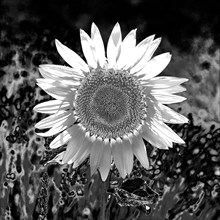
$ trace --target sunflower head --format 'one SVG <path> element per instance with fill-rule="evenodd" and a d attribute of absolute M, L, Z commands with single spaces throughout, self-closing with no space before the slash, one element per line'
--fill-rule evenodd
<path fill-rule="evenodd" d="M 53 161 L 72 164 L 74 168 L 78 166 L 88 157 L 90 158 L 91 175 L 98 169 L 104 182 L 107 178 L 111 165 L 115 164 L 123 178 L 132 172 L 134 154 L 144 168 L 149 169 L 149 163 L 146 149 L 143 138 L 155 147 L 162 149 L 168 149 L 174 143 L 183 143 L 185 142 L 164 123 L 186 123 L 188 119 L 164 105 L 185 101 L 185 98 L 174 94 L 186 90 L 180 84 L 188 80 L 184 78 L 168 77 L 158 77 L 170 61 L 171 57 L 170 53 L 165 53 L 152 57 L 160 42 L 160 38 L 154 39 L 154 35 L 146 38 L 136 45 L 136 29 L 129 32 L 123 40 L 118 22 L 113 29 L 108 41 L 106 54 L 100 31 L 93 22 L 91 30 L 91 38 L 82 30 L 80 30 L 82 49 L 87 63 L 73 51 L 68 48 L 57 40 L 55 42 L 58 52 L 70 66 L 65 66 L 49 64 L 41 65 L 39 69 L 43 79 L 37 79 L 38 85 L 55 99 L 36 105 L 34 110 L 41 113 L 51 114 L 34 126 L 39 129 L 50 128 L 46 133 L 37 133 L 42 136 L 50 136 L 57 135 L 50 144 L 50 148 L 58 148 L 67 143 L 67 149 L 55 157 Z"/>

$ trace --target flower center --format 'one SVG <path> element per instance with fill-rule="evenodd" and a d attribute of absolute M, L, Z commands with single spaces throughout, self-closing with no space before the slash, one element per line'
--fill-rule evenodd
<path fill-rule="evenodd" d="M 103 139 L 108 138 L 108 139 L 120 137 L 132 133 L 140 127 L 142 121 L 146 116 L 146 106 L 144 100 L 144 95 L 141 87 L 137 81 L 125 71 L 107 70 L 101 69 L 92 71 L 89 75 L 85 77 L 77 91 L 75 102 L 75 113 L 80 123 L 91 135 L 95 135 Z"/>
<path fill-rule="evenodd" d="M 93 100 L 91 103 L 91 107 L 97 114 L 96 113 L 97 120 L 101 121 L 105 124 L 110 126 L 115 124 L 119 122 L 119 120 L 122 120 L 126 114 L 127 104 L 127 98 L 123 92 L 112 86 L 110 86 L 106 85 L 101 87 L 95 92 Z"/>

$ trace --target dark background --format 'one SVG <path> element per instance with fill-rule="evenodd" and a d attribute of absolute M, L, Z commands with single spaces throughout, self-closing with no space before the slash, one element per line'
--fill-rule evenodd
<path fill-rule="evenodd" d="M 92 22 L 94 22 L 100 27 L 102 31 L 109 31 L 117 21 L 122 25 L 123 31 L 127 31 L 136 26 L 140 31 L 139 35 L 140 39 L 150 33 L 155 33 L 161 36 L 167 36 L 170 42 L 182 49 L 190 49 L 191 40 L 195 37 L 201 36 L 206 38 L 211 36 L 217 44 L 220 42 L 219 29 L 219 10 L 218 1 L 192 1 L 188 0 L 184 1 L 169 1 L 157 0 L 153 1 L 135 0 L 110 1 L 104 0 L 88 0 L 75 1 L 67 0 L 41 0 L 37 1 L 31 0 L 16 1 L 10 0 L 3 0 L 1 3 L 1 16 L 11 16 L 11 23 L 18 27 L 25 29 L 25 25 L 31 25 L 27 27 L 29 31 L 39 25 L 43 28 L 63 28 L 67 32 L 75 30 L 79 28 L 89 30 Z M 61 36 L 64 33 L 55 33 Z"/>
<path fill-rule="evenodd" d="M 144 1 L 137 0 L 131 1 L 85 1 L 70 1 L 65 4 L 61 1 L 49 1 L 45 6 L 44 1 L 32 6 L 36 8 L 36 14 L 40 14 L 45 19 L 52 23 L 55 21 L 58 25 L 70 27 L 75 23 L 76 26 L 82 28 L 88 28 L 88 26 L 93 21 L 100 25 L 107 27 L 117 22 L 118 21 L 128 28 L 139 26 L 143 33 L 149 32 L 156 33 L 159 35 L 167 35 L 172 43 L 174 43 L 180 46 L 185 43 L 187 47 L 187 40 L 193 36 L 204 35 L 211 33 L 215 39 L 215 41 L 219 41 L 219 9 L 216 3 L 212 1 L 208 2 L 202 1 Z M 48 11 L 53 11 L 48 15 Z"/>
<path fill-rule="evenodd" d="M 167 220 L 175 219 L 200 220 L 220 220 L 220 188 L 219 184 L 220 174 L 219 162 L 220 158 L 220 77 L 220 14 L 218 2 L 213 0 L 205 1 L 175 0 L 171 1 L 157 0 L 152 1 L 144 0 L 88 0 L 1 0 L 0 5 L 0 176 L 0 219 L 52 219 L 97 219 L 100 206 L 100 197 L 99 184 L 89 185 L 84 175 L 86 169 L 82 167 L 77 174 L 72 176 L 71 169 L 55 165 L 43 166 L 44 162 L 53 157 L 57 153 L 51 151 L 47 148 L 50 140 L 37 137 L 33 125 L 45 116 L 31 111 L 35 104 L 51 98 L 36 86 L 36 78 L 40 77 L 38 66 L 43 63 L 65 64 L 55 49 L 54 40 L 56 38 L 83 57 L 79 36 L 80 27 L 90 34 L 91 23 L 95 22 L 99 28 L 106 46 L 112 28 L 116 22 L 120 23 L 123 37 L 132 29 L 137 28 L 137 42 L 154 33 L 158 37 L 162 36 L 162 42 L 156 53 L 171 52 L 173 56 L 171 62 L 162 74 L 188 78 L 189 82 L 185 83 L 187 90 L 183 94 L 188 100 L 172 107 L 188 117 L 191 122 L 187 125 L 179 125 L 171 127 L 187 142 L 185 147 L 175 145 L 173 149 L 166 151 L 158 151 L 154 154 L 151 146 L 147 148 L 153 169 L 147 173 L 135 167 L 136 171 L 146 180 L 148 185 L 161 195 L 148 214 L 143 208 L 120 207 L 114 198 L 110 208 L 111 219 L 120 220 L 138 216 L 137 219 Z M 69 176 L 78 180 L 72 185 Z"/>

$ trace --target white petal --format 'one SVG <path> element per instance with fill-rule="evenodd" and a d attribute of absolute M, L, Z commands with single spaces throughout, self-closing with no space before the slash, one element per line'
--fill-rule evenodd
<path fill-rule="evenodd" d="M 88 156 L 89 158 L 89 148 L 85 149 L 85 150 L 81 156 L 74 161 L 73 168 L 74 169 L 83 163 L 87 158 Z"/>
<path fill-rule="evenodd" d="M 134 137 L 132 146 L 133 152 L 136 157 L 140 162 L 145 169 L 149 169 L 149 160 L 147 154 L 146 147 L 143 141 L 141 136 L 137 137 Z"/>
<path fill-rule="evenodd" d="M 159 76 L 161 77 L 156 77 L 146 80 L 142 80 L 140 81 L 141 85 L 151 87 L 155 89 L 164 89 L 180 85 L 181 84 L 188 81 L 188 79 L 184 78 L 173 77 L 167 76 Z"/>
<path fill-rule="evenodd" d="M 153 94 L 154 97 L 160 102 L 164 104 L 170 104 L 182 102 L 186 100 L 186 98 L 181 96 L 169 94 L 165 94 L 166 93 L 162 94 Z"/>
<path fill-rule="evenodd" d="M 123 154 L 123 158 L 126 171 L 127 174 L 129 175 L 131 173 L 133 166 L 133 154 L 132 147 L 131 143 L 127 140 L 123 139 L 122 146 Z"/>
<path fill-rule="evenodd" d="M 146 80 L 154 77 L 161 73 L 166 67 L 170 61 L 171 59 L 171 54 L 169 53 L 164 53 L 157 56 L 156 56 L 152 59 L 145 65 L 143 69 L 136 74 L 135 75 L 139 76 L 141 75 L 145 75 L 140 79 L 142 80 Z"/>
<path fill-rule="evenodd" d="M 149 48 L 151 42 L 152 42 L 155 35 L 152 35 L 148 37 L 143 40 L 136 46 L 133 54 L 130 55 L 134 58 L 132 58 L 132 61 L 129 66 L 126 66 L 131 68 L 131 73 L 133 72 L 132 69 L 137 69 L 139 70 L 143 68 L 143 66 L 139 67 L 137 66 L 140 66 L 139 63 L 141 64 L 140 62 L 143 58 L 148 49 L 148 46 Z"/>
<path fill-rule="evenodd" d="M 61 132 L 66 129 L 72 125 L 73 125 L 74 121 L 74 119 L 70 117 L 68 117 L 65 119 L 66 120 L 61 123 L 63 124 L 59 123 L 57 124 L 52 127 L 51 129 L 44 133 L 35 133 L 40 136 L 47 137 L 55 135 Z"/>
<path fill-rule="evenodd" d="M 76 126 L 73 126 L 69 128 L 60 133 L 50 144 L 50 148 L 55 149 L 53 148 L 57 148 L 65 144 L 72 138 L 72 134 L 75 132 Z"/>
<path fill-rule="evenodd" d="M 147 104 L 148 108 L 148 113 L 147 115 L 150 121 L 151 118 L 159 118 L 161 117 L 160 113 L 156 107 L 156 103 L 158 103 L 158 102 L 154 96 L 150 94 L 147 94 L 146 99 Z"/>
<path fill-rule="evenodd" d="M 158 47 L 161 41 L 161 38 L 156 38 L 158 39 L 153 40 L 150 44 L 147 51 L 146 52 L 143 58 L 145 61 L 149 61 Z"/>
<path fill-rule="evenodd" d="M 109 68 L 115 67 L 117 58 L 118 58 L 120 47 L 122 39 L 120 26 L 117 22 L 113 29 L 109 38 L 107 46 L 107 56 L 108 60 Z"/>
<path fill-rule="evenodd" d="M 150 94 L 149 94 L 146 99 L 148 108 L 147 120 L 144 122 L 146 123 L 143 127 L 144 132 L 143 133 L 142 135 L 146 141 L 147 140 L 152 145 L 162 149 L 168 149 L 168 147 L 172 147 L 172 142 L 163 136 L 158 134 L 158 130 L 152 120 L 155 118 L 156 119 L 161 119 L 161 117 L 160 113 L 156 107 L 155 102 L 155 98 Z"/>
<path fill-rule="evenodd" d="M 104 144 L 102 140 L 97 139 L 97 140 L 94 141 L 91 147 L 90 152 L 90 163 L 91 175 L 93 175 L 96 171 L 100 164 L 101 157 L 103 153 L 104 148 Z"/>
<path fill-rule="evenodd" d="M 95 69 L 96 67 L 97 69 L 97 62 L 94 52 L 95 54 L 95 49 L 93 43 L 93 42 L 85 31 L 81 30 L 80 29 L 80 33 L 82 48 L 83 52 L 89 66 Z"/>
<path fill-rule="evenodd" d="M 42 89 L 47 90 L 51 88 L 57 88 L 62 90 L 66 92 L 70 91 L 71 90 L 76 90 L 76 88 L 74 86 L 70 85 L 63 84 L 62 82 L 57 81 L 50 79 L 51 80 L 47 79 L 39 79 L 35 80 L 38 82 L 36 84 L 42 88 Z"/>
<path fill-rule="evenodd" d="M 114 162 L 122 178 L 126 178 L 125 177 L 127 173 L 126 171 L 124 158 L 123 154 L 123 150 L 122 143 L 120 143 L 116 142 L 116 143 L 112 145 L 112 153 L 114 160 Z"/>
<path fill-rule="evenodd" d="M 185 143 L 171 128 L 162 122 L 161 122 L 156 119 L 152 119 L 154 124 L 155 124 L 155 128 L 156 126 L 158 130 L 159 131 L 173 142 L 183 144 Z"/>
<path fill-rule="evenodd" d="M 149 86 L 144 86 L 145 89 L 144 89 L 146 93 L 151 93 L 152 95 L 156 94 L 160 95 L 158 94 L 173 94 L 181 92 L 186 91 L 186 90 L 187 89 L 182 86 L 178 85 L 178 86 L 171 87 L 163 89 L 154 89 L 153 87 Z"/>
<path fill-rule="evenodd" d="M 125 38 L 121 44 L 121 47 L 119 56 L 117 60 L 117 68 L 120 69 L 121 69 L 128 65 L 129 67 L 130 60 L 130 56 L 133 52 L 135 50 L 136 40 L 136 30 L 138 29 L 133 29 L 135 30 L 130 31 L 128 35 Z"/>
<path fill-rule="evenodd" d="M 66 80 L 62 80 L 60 79 L 56 80 L 47 78 L 48 79 L 43 78 L 39 78 L 35 80 L 37 81 L 37 83 L 42 85 L 45 84 L 50 84 L 52 86 L 56 87 L 60 87 L 68 89 L 68 90 L 77 89 L 81 83 L 78 81 L 79 82 L 70 79 Z"/>
<path fill-rule="evenodd" d="M 52 84 L 52 83 L 56 81 L 52 79 L 51 79 L 37 78 L 39 79 L 36 79 L 37 83 L 42 84 L 40 83 L 45 84 Z M 59 84 L 59 81 L 58 82 Z"/>
<path fill-rule="evenodd" d="M 149 94 L 148 94 L 146 98 L 146 100 L 148 108 L 148 114 L 149 118 L 155 118 L 163 121 L 169 123 L 187 123 L 188 121 L 188 119 L 183 116 L 182 115 L 177 113 L 168 107 L 157 101 L 155 97 L 153 95 Z"/>
<path fill-rule="evenodd" d="M 68 163 L 70 163 L 68 164 L 74 163 L 73 168 L 76 168 L 78 166 L 89 156 L 91 144 L 92 144 L 90 140 L 89 142 L 89 139 L 85 137 L 82 143 L 80 144 L 82 145 L 78 145 L 78 150 L 71 159 Z"/>
<path fill-rule="evenodd" d="M 158 47 L 161 41 L 161 38 L 158 38 L 150 42 L 150 44 L 141 60 L 139 62 L 137 66 L 137 67 L 132 68 L 131 70 L 131 74 L 133 74 L 137 72 L 138 75 L 138 72 L 144 68 L 148 63 L 148 62 L 151 58 Z"/>
<path fill-rule="evenodd" d="M 80 70 L 74 70 L 73 68 L 65 66 L 60 65 L 48 64 L 43 64 L 39 66 L 39 70 L 43 77 L 45 78 L 49 78 L 57 80 L 64 79 L 68 80 L 70 79 L 75 80 L 79 80 L 85 77 L 82 71 Z"/>
<path fill-rule="evenodd" d="M 92 22 L 91 33 L 91 38 L 93 42 L 94 46 L 96 59 L 100 66 L 102 67 L 104 66 L 106 61 L 105 52 L 104 44 L 99 30 L 97 26 L 93 23 Z"/>
<path fill-rule="evenodd" d="M 170 108 L 158 102 L 156 103 L 155 103 L 158 109 L 162 119 L 164 122 L 169 123 L 177 124 L 182 123 L 188 123 L 188 119 L 182 115 L 176 112 Z"/>
<path fill-rule="evenodd" d="M 77 69 L 81 70 L 85 72 L 89 72 L 89 69 L 87 65 L 83 59 L 73 51 L 71 50 L 56 39 L 55 41 L 56 47 L 59 53 L 66 62 L 71 66 L 76 69 Z"/>
<path fill-rule="evenodd" d="M 147 141 L 152 145 L 160 149 L 168 149 L 170 146 L 172 149 L 172 142 L 170 140 L 166 139 L 162 136 L 159 135 L 157 129 L 154 125 L 150 124 L 148 124 L 143 127 L 143 133 L 141 134 L 143 138 Z"/>
<path fill-rule="evenodd" d="M 111 165 L 111 149 L 109 145 L 105 145 L 102 154 L 99 166 L 99 169 L 102 181 L 105 181 L 107 179 Z"/>
<path fill-rule="evenodd" d="M 63 158 L 63 163 L 68 163 L 74 156 L 78 151 L 81 146 L 81 145 L 85 138 L 85 133 L 76 125 L 74 126 L 73 126 L 75 131 L 72 133 L 72 137 L 68 144 L 65 154 Z M 73 160 L 72 162 L 74 162 Z"/>
<path fill-rule="evenodd" d="M 67 88 L 56 87 L 49 84 L 37 83 L 38 86 L 42 88 L 45 92 L 54 98 L 60 100 L 74 100 L 75 96 L 75 91 L 67 89 Z"/>
<path fill-rule="evenodd" d="M 54 100 L 50 100 L 52 101 L 47 101 L 36 105 L 33 109 L 34 111 L 42 113 L 51 114 L 57 113 L 58 111 L 67 110 L 73 107 L 71 105 L 68 101 Z"/>
<path fill-rule="evenodd" d="M 67 118 L 71 116 L 71 113 L 68 111 L 61 111 L 53 115 L 51 115 L 45 118 L 36 124 L 35 123 L 35 128 L 42 129 L 44 129 L 52 127 L 55 125 L 59 124 L 59 125 L 66 121 Z"/>

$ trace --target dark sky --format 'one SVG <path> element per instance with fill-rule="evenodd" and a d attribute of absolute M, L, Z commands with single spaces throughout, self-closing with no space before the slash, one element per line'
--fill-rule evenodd
<path fill-rule="evenodd" d="M 3 0 L 0 11 L 2 17 L 11 15 L 11 22 L 16 25 L 18 21 L 34 22 L 41 26 L 49 28 L 58 27 L 65 29 L 76 29 L 81 28 L 89 31 L 91 23 L 94 22 L 103 30 L 110 31 L 116 22 L 120 22 L 123 30 L 128 31 L 132 28 L 138 27 L 139 32 L 139 37 L 145 36 L 156 32 L 160 36 L 167 36 L 170 42 L 184 49 L 188 49 L 190 39 L 196 36 L 211 37 L 218 43 L 220 42 L 220 17 L 218 1 L 211 0 L 207 1 L 189 0 L 180 1 L 176 0 L 165 1 L 165 0 L 107 0 L 34 0 Z"/>

